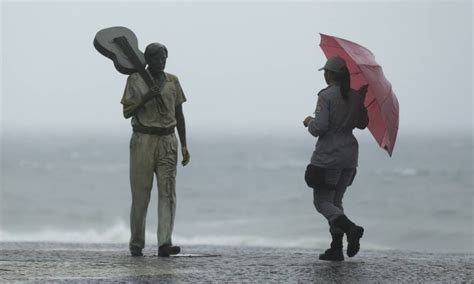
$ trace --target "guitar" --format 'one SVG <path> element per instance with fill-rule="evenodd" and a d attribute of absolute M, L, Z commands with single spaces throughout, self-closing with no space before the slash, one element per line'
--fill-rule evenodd
<path fill-rule="evenodd" d="M 144 54 L 139 50 L 137 37 L 131 30 L 125 27 L 118 26 L 103 29 L 96 33 L 93 44 L 97 51 L 113 61 L 116 70 L 123 74 L 128 75 L 137 72 L 139 73 L 149 88 L 154 92 L 158 92 L 159 88 L 154 84 L 152 76 L 145 70 L 146 62 Z M 163 103 L 161 95 L 157 93 L 157 98 L 160 103 L 160 105 L 166 109 L 166 105 Z"/>
<path fill-rule="evenodd" d="M 144 54 L 138 49 L 138 41 L 133 31 L 125 27 L 112 27 L 110 28 L 103 29 L 96 33 L 93 44 L 95 48 L 103 55 L 112 60 L 116 69 L 121 73 L 127 75 L 137 72 L 146 65 Z M 124 41 L 128 42 L 128 45 Z M 133 58 L 137 56 L 137 59 Z"/>

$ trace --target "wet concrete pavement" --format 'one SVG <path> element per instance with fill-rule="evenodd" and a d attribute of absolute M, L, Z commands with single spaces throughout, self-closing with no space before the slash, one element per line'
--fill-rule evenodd
<path fill-rule="evenodd" d="M 158 282 L 291 282 L 358 283 L 381 282 L 471 282 L 474 278 L 474 254 L 438 254 L 392 251 L 361 251 L 355 258 L 348 258 L 343 262 L 330 262 L 318 261 L 317 256 L 322 250 L 303 249 L 244 247 L 186 246 L 182 248 L 184 254 L 206 254 L 212 257 L 183 257 L 157 258 L 156 246 L 144 249 L 145 257 L 129 257 L 126 244 L 72 244 L 50 243 L 5 243 L 0 243 L 0 281 L 41 282 Z"/>

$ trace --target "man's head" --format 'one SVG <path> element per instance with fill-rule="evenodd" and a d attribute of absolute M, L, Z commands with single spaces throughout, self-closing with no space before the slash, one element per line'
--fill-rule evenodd
<path fill-rule="evenodd" d="M 167 48 L 163 45 L 159 43 L 151 43 L 146 47 L 144 55 L 145 55 L 145 58 L 150 70 L 154 73 L 158 73 L 164 71 L 168 54 Z"/>

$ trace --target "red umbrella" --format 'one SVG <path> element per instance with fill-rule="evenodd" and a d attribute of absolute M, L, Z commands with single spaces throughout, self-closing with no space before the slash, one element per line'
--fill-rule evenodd
<path fill-rule="evenodd" d="M 373 54 L 366 48 L 356 43 L 343 39 L 327 35 L 321 34 L 321 39 L 320 46 L 327 58 L 338 56 L 345 60 L 351 75 L 351 88 L 357 90 L 362 86 L 368 84 L 368 90 L 365 101 L 365 105 L 368 111 L 369 119 L 369 123 L 368 127 L 378 144 L 387 151 L 391 157 L 393 150 L 397 135 L 399 122 L 399 105 L 390 83 L 384 76 L 381 66 L 376 62 Z"/>

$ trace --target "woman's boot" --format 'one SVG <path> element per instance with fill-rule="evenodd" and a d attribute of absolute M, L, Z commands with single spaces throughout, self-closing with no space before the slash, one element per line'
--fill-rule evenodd
<path fill-rule="evenodd" d="M 364 231 L 363 227 L 357 225 L 348 219 L 346 215 L 341 215 L 336 218 L 333 222 L 334 225 L 342 229 L 345 233 L 347 237 L 348 246 L 347 247 L 347 256 L 351 257 L 355 256 L 358 252 L 360 248 L 360 244 L 359 242 L 363 235 Z"/>
<path fill-rule="evenodd" d="M 344 234 L 337 234 L 331 233 L 332 239 L 332 241 L 329 249 L 327 249 L 324 253 L 319 255 L 319 259 L 321 260 L 336 261 L 342 261 L 344 260 L 343 249 L 343 238 Z"/>

